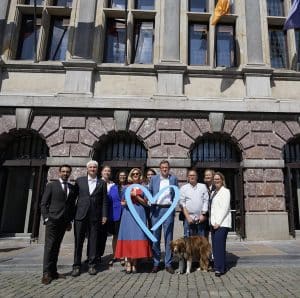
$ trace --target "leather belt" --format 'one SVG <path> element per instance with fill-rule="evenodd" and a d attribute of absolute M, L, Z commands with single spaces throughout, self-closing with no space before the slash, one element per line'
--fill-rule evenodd
<path fill-rule="evenodd" d="M 172 205 L 170 204 L 152 204 L 151 206 L 163 208 L 168 208 Z"/>

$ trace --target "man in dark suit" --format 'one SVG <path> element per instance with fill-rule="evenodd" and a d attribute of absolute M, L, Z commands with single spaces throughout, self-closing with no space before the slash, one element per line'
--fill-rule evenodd
<path fill-rule="evenodd" d="M 89 274 L 94 276 L 97 272 L 96 269 L 97 241 L 100 225 L 106 224 L 107 216 L 107 209 L 108 205 L 107 198 L 107 190 L 106 183 L 101 179 L 97 178 L 98 167 L 98 163 L 92 160 L 87 163 L 87 176 L 79 177 L 76 181 L 75 186 L 78 197 L 77 201 L 74 225 L 75 246 L 73 270 L 71 275 L 75 277 L 80 275 L 81 260 L 83 244 L 85 239 L 85 236 L 88 235 L 88 250 L 87 254 L 88 256 Z"/>
<path fill-rule="evenodd" d="M 42 283 L 47 285 L 54 279 L 61 278 L 65 278 L 65 276 L 57 272 L 57 263 L 60 246 L 66 230 L 70 231 L 72 226 L 71 223 L 74 217 L 75 209 L 75 202 L 76 196 L 74 190 L 74 186 L 68 182 L 72 168 L 68 165 L 63 165 L 59 167 L 59 180 L 52 182 L 47 185 L 41 201 L 41 212 L 46 226 L 45 233 L 45 240 L 43 266 L 43 274 Z"/>
<path fill-rule="evenodd" d="M 154 265 L 151 273 L 156 273 L 160 270 L 159 266 L 161 254 L 160 245 L 162 227 L 164 231 L 165 249 L 165 270 L 171 274 L 175 273 L 172 267 L 172 256 L 171 252 L 170 243 L 173 239 L 174 219 L 174 211 L 161 226 L 157 230 L 153 232 L 154 236 L 159 240 L 153 243 L 152 247 L 153 253 L 153 257 Z M 150 182 L 149 189 L 153 196 L 157 194 L 161 190 L 166 187 L 170 185 L 178 186 L 178 182 L 177 178 L 169 173 L 170 169 L 169 163 L 166 159 L 160 162 L 160 174 L 152 177 Z M 171 189 L 169 189 L 160 194 L 155 203 L 151 205 L 151 221 L 153 227 L 167 211 L 171 205 L 174 198 L 174 191 Z"/>

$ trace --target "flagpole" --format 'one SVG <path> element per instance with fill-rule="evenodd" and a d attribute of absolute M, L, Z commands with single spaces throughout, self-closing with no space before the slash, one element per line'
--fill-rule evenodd
<path fill-rule="evenodd" d="M 36 0 L 34 0 L 34 20 L 33 24 L 34 28 L 34 63 L 35 63 L 39 62 L 37 60 L 37 29 L 36 31 L 37 17 L 36 11 L 37 9 L 37 4 Z"/>
<path fill-rule="evenodd" d="M 124 56 L 124 64 L 127 65 L 128 65 L 127 48 L 127 41 L 128 35 L 127 31 L 128 27 L 127 25 L 128 19 L 128 0 L 125 0 L 125 39 Z"/>

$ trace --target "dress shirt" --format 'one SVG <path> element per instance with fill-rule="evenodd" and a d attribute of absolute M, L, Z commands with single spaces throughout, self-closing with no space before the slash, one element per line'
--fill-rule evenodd
<path fill-rule="evenodd" d="M 63 190 L 64 192 L 65 190 L 64 185 L 64 181 L 60 178 L 59 177 L 60 184 L 61 182 L 61 186 Z M 68 181 L 65 181 L 67 189 L 67 195 L 68 197 L 69 193 L 70 189 L 69 191 Z"/>
<path fill-rule="evenodd" d="M 172 203 L 172 201 L 170 189 L 168 189 L 162 193 L 158 198 L 156 202 L 156 204 L 165 205 L 171 205 Z M 169 182 L 169 178 L 165 178 L 161 176 L 160 177 L 160 185 L 159 190 L 161 190 L 166 187 L 170 185 Z"/>
<path fill-rule="evenodd" d="M 97 177 L 95 178 L 91 178 L 93 177 L 88 176 L 88 180 L 89 190 L 90 195 L 92 194 L 96 187 L 97 183 Z"/>
<path fill-rule="evenodd" d="M 208 201 L 209 197 L 207 189 L 205 184 L 199 183 L 197 183 L 194 187 L 192 184 L 188 183 L 184 185 L 183 185 L 180 190 L 180 206 L 186 208 L 189 214 L 193 219 L 198 220 L 201 214 L 205 214 L 208 210 Z"/>

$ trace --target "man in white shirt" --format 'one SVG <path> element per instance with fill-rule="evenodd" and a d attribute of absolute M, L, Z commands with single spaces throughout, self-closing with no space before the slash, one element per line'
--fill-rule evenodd
<path fill-rule="evenodd" d="M 208 202 L 209 196 L 205 184 L 198 183 L 198 176 L 196 170 L 193 169 L 188 171 L 188 183 L 182 186 L 180 190 L 180 207 L 181 207 L 185 217 L 184 222 L 184 236 L 187 237 L 195 235 L 205 236 L 205 228 L 206 214 L 208 210 Z"/>

